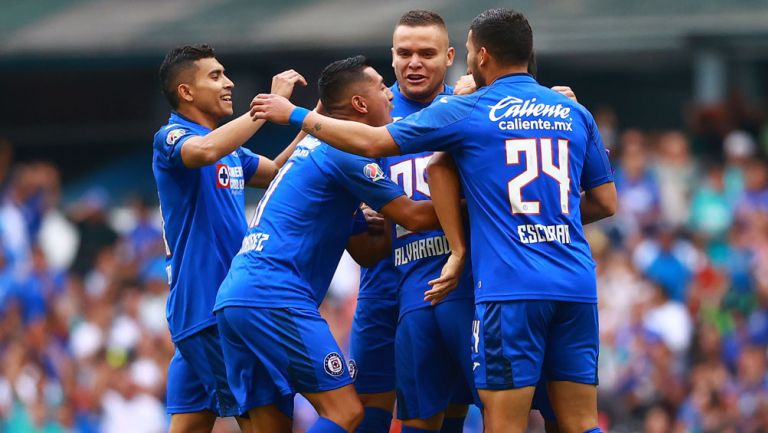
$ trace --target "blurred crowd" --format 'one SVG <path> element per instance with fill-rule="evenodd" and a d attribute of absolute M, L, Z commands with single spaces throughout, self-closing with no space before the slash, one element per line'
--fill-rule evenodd
<path fill-rule="evenodd" d="M 686 131 L 644 131 L 625 127 L 609 108 L 596 109 L 595 116 L 614 165 L 620 206 L 617 216 L 585 229 L 597 262 L 601 334 L 599 405 L 604 431 L 657 433 L 768 432 L 768 170 L 768 142 L 760 114 L 728 105 L 693 110 Z M 14 162 L 12 145 L 0 141 L 0 360 L 0 432 L 153 433 L 167 431 L 168 419 L 164 409 L 166 368 L 173 353 L 165 319 L 165 302 L 168 289 L 161 224 L 155 199 L 111 197 L 108 190 L 95 186 L 66 207 L 61 202 L 61 181 L 53 162 Z M 345 257 L 322 309 L 342 347 L 346 347 L 356 296 L 358 272 L 355 265 Z M 302 431 L 315 415 L 309 404 L 296 401 L 296 431 Z M 474 411 L 465 430 L 481 432 L 479 417 Z M 232 423 L 218 423 L 217 432 L 233 431 Z M 531 431 L 541 431 L 543 423 L 533 420 Z"/>

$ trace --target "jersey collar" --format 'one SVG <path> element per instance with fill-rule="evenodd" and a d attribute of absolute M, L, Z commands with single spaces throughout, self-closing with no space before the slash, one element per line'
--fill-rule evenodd
<path fill-rule="evenodd" d="M 171 114 L 169 119 L 169 123 L 181 124 L 206 131 L 210 131 L 206 126 L 201 125 L 186 117 L 175 111 L 171 111 Z"/>
<path fill-rule="evenodd" d="M 531 74 L 525 73 L 512 73 L 510 74 L 502 75 L 495 80 L 493 84 L 500 83 L 538 83 Z"/>
<path fill-rule="evenodd" d="M 424 108 L 432 104 L 431 102 L 425 104 L 412 100 L 408 98 L 400 91 L 399 84 L 396 80 L 395 83 L 391 86 L 390 90 L 395 94 L 395 99 L 400 98 L 398 99 L 404 100 L 411 104 L 415 106 L 419 106 Z M 435 99 L 437 99 L 437 96 L 444 96 L 453 94 L 453 87 L 448 85 L 444 83 L 442 92 L 437 95 Z"/>

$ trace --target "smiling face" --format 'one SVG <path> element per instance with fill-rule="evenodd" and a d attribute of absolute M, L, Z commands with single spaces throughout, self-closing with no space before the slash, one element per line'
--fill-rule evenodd
<path fill-rule="evenodd" d="M 184 103 L 190 104 L 199 112 L 217 121 L 233 114 L 232 97 L 232 91 L 234 84 L 224 73 L 224 67 L 214 58 L 203 58 L 194 62 L 195 67 L 189 81 L 179 85 L 180 100 Z"/>
<path fill-rule="evenodd" d="M 453 63 L 454 49 L 449 44 L 448 36 L 445 29 L 436 25 L 417 26 L 399 25 L 395 30 L 393 36 L 393 66 L 400 90 L 407 98 L 419 102 L 426 103 L 430 102 L 441 92 L 447 69 Z"/>

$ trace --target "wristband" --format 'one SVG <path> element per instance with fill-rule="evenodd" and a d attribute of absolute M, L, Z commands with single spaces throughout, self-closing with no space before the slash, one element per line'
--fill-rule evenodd
<path fill-rule="evenodd" d="M 289 117 L 289 124 L 293 126 L 301 128 L 303 124 L 303 122 L 306 117 L 311 111 L 307 109 L 302 107 L 297 107 L 294 108 Z"/>

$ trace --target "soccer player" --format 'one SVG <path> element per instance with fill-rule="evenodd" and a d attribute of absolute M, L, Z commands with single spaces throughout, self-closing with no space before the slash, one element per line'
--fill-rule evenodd
<path fill-rule="evenodd" d="M 507 9 L 491 9 L 474 18 L 467 39 L 467 64 L 480 90 L 470 95 L 445 98 L 416 114 L 387 126 L 378 128 L 327 118 L 296 107 L 277 95 L 260 95 L 251 103 L 254 118 L 301 125 L 329 144 L 349 152 L 374 157 L 430 150 L 446 150 L 456 162 L 469 209 L 477 323 L 473 326 L 475 379 L 485 410 L 486 427 L 495 432 L 524 432 L 535 385 L 544 374 L 560 430 L 567 433 L 598 432 L 596 399 L 598 339 L 594 264 L 581 225 L 610 215 L 615 211 L 616 195 L 610 166 L 593 118 L 587 110 L 563 96 L 541 86 L 526 72 L 532 51 L 532 31 L 524 15 Z M 451 288 L 442 282 L 455 280 L 466 250 L 461 240 L 462 227 L 453 219 L 442 224 L 453 250 L 444 270 L 446 278 L 432 287 L 439 292 Z"/>
<path fill-rule="evenodd" d="M 472 400 L 471 354 L 465 341 L 469 341 L 473 311 L 471 270 L 467 269 L 461 288 L 447 300 L 454 302 L 437 307 L 431 312 L 416 313 L 401 323 L 399 344 L 395 345 L 395 334 L 398 327 L 398 290 L 400 294 L 400 317 L 414 310 L 426 310 L 431 305 L 422 299 L 426 282 L 439 276 L 441 267 L 448 254 L 447 250 L 433 255 L 412 260 L 401 260 L 396 268 L 390 256 L 371 267 L 362 269 L 360 292 L 351 334 L 351 360 L 357 370 L 355 386 L 365 407 L 365 417 L 357 433 L 388 433 L 395 396 L 395 346 L 399 357 L 399 411 L 407 428 L 438 429 L 442 420 L 442 432 L 461 432 L 468 405 Z M 450 46 L 445 22 L 436 12 L 422 10 L 411 10 L 402 15 L 393 34 L 393 67 L 398 81 L 390 88 L 394 95 L 393 118 L 397 120 L 422 109 L 434 101 L 436 97 L 450 95 L 453 88 L 444 84 L 447 69 L 453 63 L 454 49 Z M 419 154 L 385 158 L 384 171 L 416 200 L 430 198 L 424 170 L 432 152 L 423 152 Z M 405 252 L 410 246 L 427 245 L 434 254 L 434 242 L 443 240 L 441 230 L 405 234 L 399 229 L 394 240 L 396 251 Z M 412 329 L 428 330 L 429 338 L 421 340 L 439 345 L 439 351 L 413 340 Z M 456 91 L 471 93 L 477 88 L 470 75 L 462 78 Z M 555 421 L 544 394 L 535 405 L 549 421 Z M 435 314 L 428 326 L 412 324 L 413 316 Z M 433 366 L 430 377 L 415 373 L 422 372 L 412 366 L 419 361 Z M 553 89 L 576 99 L 570 87 L 558 86 Z M 445 400 L 450 397 L 455 404 L 449 405 L 444 418 Z M 462 382 L 462 374 L 467 376 L 468 385 Z"/>
<path fill-rule="evenodd" d="M 435 353 L 425 347 L 417 347 L 401 326 L 401 341 L 395 346 L 396 330 L 398 326 L 398 290 L 400 317 L 413 310 L 430 306 L 423 299 L 425 281 L 439 276 L 442 261 L 449 251 L 441 253 L 394 266 L 391 254 L 373 266 L 362 269 L 359 295 L 350 340 L 350 361 L 358 369 L 354 383 L 365 409 L 365 416 L 357 433 L 385 433 L 389 430 L 395 398 L 395 355 L 396 347 L 402 364 L 399 369 L 398 380 L 401 384 L 399 412 L 410 419 L 403 421 L 406 428 L 412 424 L 423 427 L 420 418 L 427 419 L 439 414 L 430 424 L 433 430 L 439 428 L 446 402 L 454 393 L 454 384 L 461 389 L 458 400 L 465 406 L 451 409 L 457 415 L 444 424 L 460 431 L 463 424 L 467 403 L 471 402 L 471 393 L 457 365 L 456 354 L 466 350 L 465 372 L 471 376 L 469 344 L 461 344 L 462 337 L 469 342 L 472 307 L 471 282 L 462 293 L 457 292 L 452 298 L 468 300 L 466 335 L 450 339 L 456 345 L 454 354 L 445 354 L 445 344 L 440 344 L 441 352 Z M 394 108 L 392 114 L 396 120 L 426 107 L 438 96 L 451 94 L 452 88 L 444 84 L 447 69 L 453 63 L 454 49 L 450 46 L 444 20 L 432 11 L 412 10 L 402 15 L 393 32 L 393 67 L 398 81 L 390 87 L 394 97 Z M 387 160 L 382 163 L 385 174 L 405 189 L 407 195 L 415 200 L 429 199 L 429 193 L 424 174 L 430 151 Z M 399 226 L 393 242 L 400 251 L 429 239 L 431 253 L 435 252 L 433 242 L 441 236 L 439 230 L 404 235 L 404 230 Z M 431 376 L 420 375 L 415 363 L 429 361 L 412 359 L 417 356 L 429 355 L 437 360 Z M 462 329 L 455 312 L 444 315 L 451 316 L 449 329 Z M 418 390 L 428 383 L 432 383 L 427 392 L 427 401 L 419 401 Z M 435 332 L 434 341 L 445 338 L 434 325 L 428 332 Z M 408 390 L 403 390 L 405 382 L 409 384 Z M 444 372 L 450 379 L 439 377 Z M 401 275 L 403 267 L 407 272 Z"/>
<path fill-rule="evenodd" d="M 167 395 L 167 408 L 171 416 L 170 432 L 211 432 L 216 416 L 239 416 L 244 412 L 238 405 L 227 383 L 216 323 L 212 310 L 218 288 L 224 277 L 246 231 L 243 188 L 247 186 L 266 187 L 287 157 L 289 150 L 273 161 L 241 147 L 262 125 L 251 121 L 247 114 L 219 127 L 220 120 L 232 114 L 232 81 L 227 77 L 212 48 L 206 45 L 178 47 L 168 53 L 159 69 L 162 89 L 172 109 L 169 122 L 155 134 L 153 146 L 153 170 L 158 189 L 166 244 L 168 278 L 170 286 L 167 308 L 167 317 L 176 352 L 169 365 Z M 274 77 L 272 90 L 289 97 L 296 83 L 307 84 L 296 71 L 287 71 Z M 274 403 L 277 396 L 261 395 L 263 404 Z M 245 427 L 243 419 L 238 419 L 241 427 Z"/>
<path fill-rule="evenodd" d="M 279 416 L 278 412 L 251 401 L 251 397 L 267 390 L 287 397 L 299 392 L 309 400 L 321 416 L 308 432 L 353 432 L 363 417 L 363 410 L 340 350 L 318 310 L 352 229 L 352 216 L 361 201 L 409 230 L 417 231 L 439 227 L 430 201 L 412 201 L 403 190 L 387 178 L 376 161 L 341 152 L 312 137 L 303 140 L 275 178 L 257 207 L 246 236 L 218 293 L 215 307 L 221 335 L 229 382 L 241 406 L 248 408 L 252 420 L 264 420 Z M 391 92 L 379 74 L 360 55 L 333 63 L 324 69 L 318 84 L 322 107 L 333 117 L 378 126 L 391 122 Z"/>

